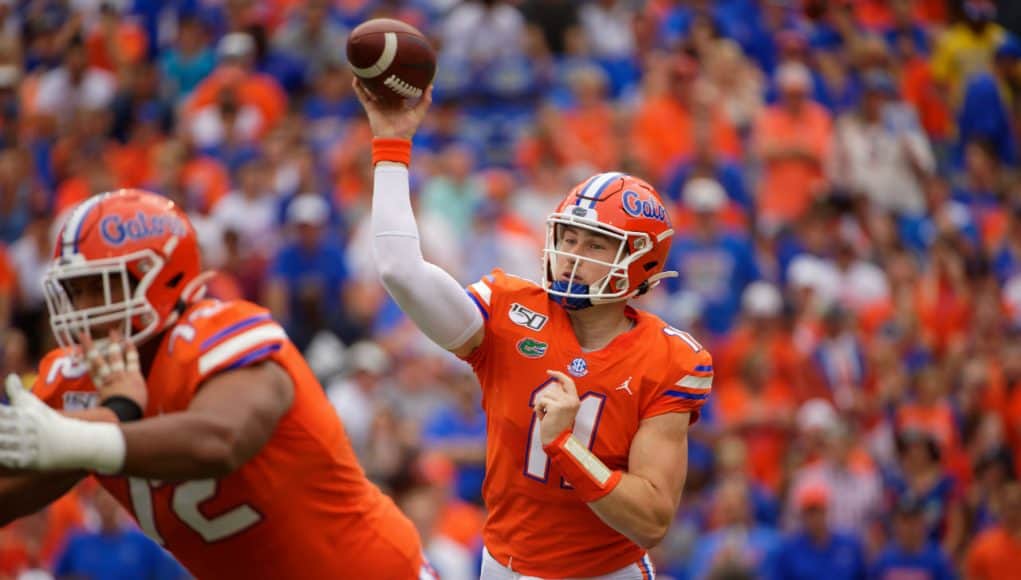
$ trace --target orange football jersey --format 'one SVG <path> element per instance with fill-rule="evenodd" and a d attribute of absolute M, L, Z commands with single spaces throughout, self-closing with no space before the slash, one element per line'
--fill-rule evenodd
<path fill-rule="evenodd" d="M 581 402 L 573 433 L 611 469 L 627 470 L 630 444 L 642 420 L 670 412 L 691 412 L 693 422 L 710 393 L 713 373 L 711 355 L 688 334 L 673 328 L 655 316 L 629 307 L 626 313 L 636 325 L 599 351 L 584 352 L 578 343 L 566 311 L 535 283 L 496 271 L 467 289 L 485 317 L 485 339 L 468 358 L 483 387 L 482 404 L 487 416 L 487 471 L 482 492 L 489 510 L 484 529 L 484 545 L 499 563 L 525 575 L 560 578 L 600 576 L 640 561 L 645 551 L 602 521 L 573 491 L 544 453 L 532 404 L 537 393 L 549 382 L 547 368 L 573 375 Z"/>
<path fill-rule="evenodd" d="M 422 562 L 420 542 L 412 524 L 382 492 L 368 481 L 357 461 L 338 418 L 309 367 L 265 309 L 244 301 L 220 302 L 207 299 L 187 309 L 180 322 L 166 332 L 147 378 L 149 397 L 145 418 L 184 411 L 204 381 L 217 373 L 268 360 L 280 365 L 294 381 L 294 402 L 265 446 L 245 465 L 225 478 L 179 482 L 163 482 L 124 477 L 99 477 L 100 481 L 134 516 L 143 530 L 167 549 L 198 578 L 222 579 L 341 578 L 418 579 Z M 97 405 L 98 397 L 84 366 L 57 350 L 45 357 L 33 391 L 57 410 L 79 410 Z"/>

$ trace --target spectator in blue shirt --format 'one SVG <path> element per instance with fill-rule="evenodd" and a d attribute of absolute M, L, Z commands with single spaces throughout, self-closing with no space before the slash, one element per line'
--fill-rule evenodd
<path fill-rule="evenodd" d="M 726 202 L 726 193 L 717 181 L 707 178 L 697 178 L 688 182 L 682 195 L 685 204 L 696 213 L 695 226 L 692 232 L 683 232 L 675 239 L 667 268 L 679 271 L 679 278 L 667 280 L 667 287 L 672 293 L 683 287 L 697 295 L 703 302 L 702 321 L 712 334 L 721 335 L 731 329 L 740 308 L 740 299 L 746 286 L 760 277 L 751 244 L 746 237 L 724 231 L 718 219 L 718 213 Z"/>
<path fill-rule="evenodd" d="M 193 16 L 184 16 L 178 21 L 179 30 L 175 45 L 164 50 L 160 57 L 160 69 L 162 73 L 165 93 L 175 101 L 188 95 L 212 72 L 216 65 L 216 58 L 209 44 L 202 22 Z"/>
<path fill-rule="evenodd" d="M 482 504 L 481 490 L 485 472 L 486 424 L 479 398 L 480 389 L 471 374 L 460 373 L 449 383 L 453 397 L 436 410 L 426 422 L 423 430 L 424 448 L 439 452 L 452 460 L 456 469 L 454 486 L 456 495 L 463 500 Z"/>
<path fill-rule="evenodd" d="M 820 484 L 803 487 L 794 499 L 800 511 L 803 529 L 785 540 L 777 551 L 773 576 L 778 580 L 820 579 L 835 580 L 865 579 L 866 575 L 866 562 L 863 547 L 855 536 L 830 530 L 827 517 L 829 490 Z"/>
<path fill-rule="evenodd" d="M 105 492 L 99 491 L 94 498 L 94 507 L 99 520 L 99 530 L 95 532 L 80 532 L 72 535 L 62 553 L 58 556 L 54 573 L 57 578 L 88 578 L 92 580 L 172 580 L 189 578 L 188 573 L 167 552 L 129 523 L 115 499 Z"/>
<path fill-rule="evenodd" d="M 345 343 L 354 342 L 358 337 L 351 328 L 350 314 L 344 294 L 348 273 L 342 248 L 324 234 L 330 212 L 329 205 L 321 195 L 305 193 L 294 197 L 287 209 L 287 222 L 294 230 L 295 238 L 281 248 L 270 270 L 270 280 L 265 302 L 280 320 L 284 321 L 290 339 L 303 350 L 319 330 L 331 330 Z"/>
<path fill-rule="evenodd" d="M 760 577 L 773 568 L 772 562 L 780 539 L 774 528 L 754 523 L 747 484 L 739 480 L 725 480 L 720 486 L 715 496 L 714 511 L 720 524 L 718 528 L 697 541 L 690 559 L 687 577 L 693 580 L 721 577 L 724 572 L 750 574 L 746 577 Z"/>
<path fill-rule="evenodd" d="M 963 102 L 958 113 L 958 143 L 956 163 L 963 163 L 965 145 L 976 139 L 989 140 L 1002 162 L 1015 166 L 1018 160 L 1018 148 L 1015 134 L 1012 129 L 1014 113 L 1009 105 L 1010 96 L 1001 88 L 1016 85 L 1019 81 L 1018 63 L 1021 59 L 1021 41 L 1011 35 L 996 49 L 993 71 L 975 74 L 968 79 L 964 92 Z"/>
<path fill-rule="evenodd" d="M 925 503 L 922 499 L 911 495 L 905 495 L 896 505 L 893 524 L 893 538 L 874 562 L 870 574 L 870 578 L 881 580 L 901 578 L 926 578 L 930 580 L 952 580 L 957 578 L 954 568 L 948 556 L 938 544 L 928 539 L 927 528 L 924 515 Z"/>
<path fill-rule="evenodd" d="M 691 158 L 681 159 L 668 175 L 663 193 L 673 201 L 680 202 L 684 186 L 692 179 L 698 176 L 713 178 L 722 186 L 728 198 L 747 210 L 751 209 L 751 200 L 746 188 L 741 166 L 732 160 L 719 156 L 712 146 L 711 140 L 696 135 L 695 142 L 695 149 Z"/>

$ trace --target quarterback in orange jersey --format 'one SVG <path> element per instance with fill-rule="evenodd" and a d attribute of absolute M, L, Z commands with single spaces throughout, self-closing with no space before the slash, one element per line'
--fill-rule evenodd
<path fill-rule="evenodd" d="M 470 363 L 483 385 L 482 404 L 487 416 L 487 470 L 483 492 L 489 512 L 484 528 L 483 579 L 548 578 L 640 579 L 655 576 L 646 551 L 660 542 L 670 526 L 680 500 L 687 469 L 687 430 L 710 394 L 713 373 L 711 356 L 693 337 L 627 304 L 673 273 L 662 271 L 673 233 L 669 215 L 655 190 L 643 180 L 619 173 L 597 174 L 575 187 L 548 218 L 542 282 L 538 284 L 497 271 L 464 289 L 446 273 L 423 259 L 409 196 L 410 141 L 429 104 L 429 95 L 416 105 L 397 110 L 383 107 L 356 82 L 355 87 L 373 129 L 374 188 L 371 218 L 377 264 L 385 288 L 428 337 Z"/>
<path fill-rule="evenodd" d="M 4 523 L 37 510 L 58 498 L 82 478 L 92 474 L 132 513 L 140 526 L 199 578 L 222 579 L 343 578 L 432 579 L 412 523 L 364 476 L 338 419 L 300 353 L 265 309 L 247 302 L 205 300 L 196 235 L 186 216 L 165 197 L 137 190 L 124 190 L 91 197 L 72 210 L 59 235 L 54 258 L 44 283 L 53 331 L 60 347 L 44 358 L 31 393 L 14 377 L 7 379 L 8 405 L 0 406 L 0 465 L 8 469 L 0 479 L 0 522 Z"/>

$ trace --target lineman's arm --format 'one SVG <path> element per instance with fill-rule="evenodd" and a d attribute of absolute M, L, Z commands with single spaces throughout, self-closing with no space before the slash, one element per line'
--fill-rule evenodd
<path fill-rule="evenodd" d="M 17 519 L 28 515 L 42 509 L 65 494 L 87 475 L 84 471 L 33 473 L 29 474 L 10 472 L 0 469 L 0 506 L 0 527 L 5 526 Z"/>
<path fill-rule="evenodd" d="M 70 490 L 82 479 L 88 475 L 86 471 L 78 470 L 61 472 L 23 473 L 0 468 L 0 528 L 19 518 L 35 513 L 58 499 Z M 100 408 L 64 413 L 64 415 L 89 421 L 115 421 L 116 417 L 108 408 Z M 11 386 L 21 386 L 15 378 Z"/>
<path fill-rule="evenodd" d="M 643 420 L 635 435 L 630 449 L 628 470 L 611 492 L 588 505 L 605 523 L 644 548 L 651 548 L 661 541 L 669 529 L 678 508 L 687 472 L 687 440 L 689 413 L 668 413 Z"/>
<path fill-rule="evenodd" d="M 412 209 L 407 162 L 410 158 L 410 140 L 423 118 L 431 100 L 431 87 L 423 99 L 412 108 L 396 109 L 381 107 L 373 96 L 355 80 L 354 88 L 367 114 L 375 138 L 373 143 L 374 175 L 371 225 L 375 260 L 383 285 L 401 308 L 432 341 L 459 356 L 466 356 L 481 344 L 484 335 L 483 318 L 474 303 L 459 283 L 445 271 L 423 259 L 418 229 Z"/>
<path fill-rule="evenodd" d="M 50 472 L 73 469 L 165 480 L 217 478 L 233 472 L 261 449 L 293 402 L 293 382 L 276 363 L 264 362 L 253 366 L 217 374 L 205 381 L 187 410 L 122 424 L 91 422 L 66 417 L 51 409 L 29 392 L 7 386 L 13 406 L 0 408 L 0 467 Z"/>
<path fill-rule="evenodd" d="M 166 480 L 218 478 L 234 472 L 257 454 L 271 437 L 281 417 L 290 409 L 294 395 L 294 386 L 289 376 L 277 363 L 266 362 L 214 375 L 201 386 L 187 410 L 121 425 L 126 447 L 123 473 L 130 476 Z"/>

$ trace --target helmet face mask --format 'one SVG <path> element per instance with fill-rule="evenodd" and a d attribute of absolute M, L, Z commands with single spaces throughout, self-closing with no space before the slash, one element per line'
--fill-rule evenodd
<path fill-rule="evenodd" d="M 123 337 L 139 345 L 149 338 L 158 330 L 159 316 L 147 297 L 147 292 L 163 266 L 163 259 L 148 249 L 123 256 L 96 260 L 73 259 L 64 261 L 58 260 L 48 269 L 43 282 L 44 293 L 55 338 L 60 347 L 74 349 L 81 346 L 81 337 L 86 336 L 95 341 L 105 338 L 98 330 L 116 326 Z M 95 285 L 102 290 L 102 303 L 76 306 L 72 288 L 80 285 L 84 286 Z M 132 273 L 132 269 L 146 272 L 140 280 L 136 280 Z"/>
<path fill-rule="evenodd" d="M 647 234 L 627 232 L 568 214 L 555 213 L 547 219 L 547 240 L 544 252 L 544 272 L 543 285 L 549 294 L 569 308 L 613 302 L 628 298 L 631 287 L 628 272 L 630 265 L 640 258 L 652 246 L 633 239 L 647 239 Z M 560 249 L 566 227 L 573 227 L 607 238 L 617 246 L 611 262 Z M 604 276 L 587 283 L 578 280 L 578 270 L 582 263 L 608 270 Z M 568 280 L 559 279 L 558 274 L 563 268 L 564 263 L 573 264 Z M 632 245 L 646 246 L 634 252 L 629 251 Z M 582 305 L 585 300 L 591 304 Z"/>
<path fill-rule="evenodd" d="M 592 177 L 574 188 L 555 211 L 548 217 L 546 242 L 543 254 L 543 286 L 550 297 L 568 309 L 580 309 L 595 305 L 623 301 L 647 292 L 664 278 L 676 276 L 676 272 L 662 272 L 673 232 L 668 213 L 653 188 L 644 181 L 619 173 L 603 173 Z M 617 247 L 610 262 L 572 252 L 560 247 L 567 227 L 583 230 L 586 234 L 607 237 Z M 579 280 L 577 275 L 582 263 L 587 271 L 594 268 L 608 271 L 597 280 Z M 573 266 L 564 280 L 565 263 Z"/>
<path fill-rule="evenodd" d="M 72 355 L 80 355 L 82 338 L 87 337 L 95 342 L 103 341 L 110 330 L 118 329 L 123 337 L 138 345 L 158 335 L 176 321 L 184 305 L 202 297 L 205 277 L 201 273 L 197 238 L 189 219 L 172 201 L 162 196 L 140 190 L 121 190 L 92 196 L 71 210 L 58 236 L 54 257 L 42 283 L 53 333 L 59 346 L 70 350 Z"/>

